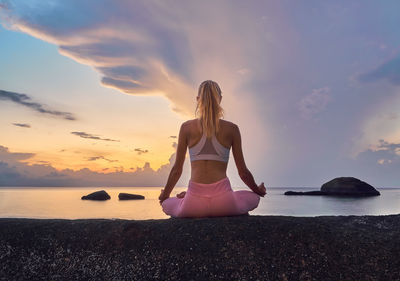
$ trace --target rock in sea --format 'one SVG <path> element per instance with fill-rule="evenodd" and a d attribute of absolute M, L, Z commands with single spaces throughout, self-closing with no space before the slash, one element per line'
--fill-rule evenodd
<path fill-rule="evenodd" d="M 100 190 L 81 197 L 82 200 L 107 200 L 111 198 L 108 193 L 104 190 Z"/>
<path fill-rule="evenodd" d="M 340 195 L 361 196 L 375 196 L 380 195 L 379 191 L 369 184 L 356 178 L 352 177 L 340 177 L 332 180 L 322 185 L 321 191 L 324 192 L 335 195 Z"/>
<path fill-rule="evenodd" d="M 318 191 L 304 191 L 306 192 L 298 191 L 287 191 L 283 194 L 286 195 L 328 195 L 324 192 Z"/>
<path fill-rule="evenodd" d="M 119 200 L 130 200 L 141 199 L 145 199 L 145 197 L 141 195 L 125 193 L 119 193 L 118 198 L 119 196 Z"/>
<path fill-rule="evenodd" d="M 379 191 L 369 184 L 358 179 L 353 177 L 338 177 L 322 185 L 320 191 L 308 191 L 304 192 L 290 191 L 285 192 L 284 195 L 322 195 L 345 196 L 359 197 L 370 196 L 375 196 L 380 195 Z"/>

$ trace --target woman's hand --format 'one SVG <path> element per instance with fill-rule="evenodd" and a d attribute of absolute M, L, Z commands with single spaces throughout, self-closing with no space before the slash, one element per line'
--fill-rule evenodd
<path fill-rule="evenodd" d="M 184 191 L 180 193 L 175 196 L 179 198 L 184 198 L 186 193 L 186 191 Z"/>
<path fill-rule="evenodd" d="M 266 189 L 263 182 L 258 186 L 257 190 L 254 191 L 255 193 L 262 197 L 264 197 L 266 193 Z"/>
<path fill-rule="evenodd" d="M 161 192 L 159 197 L 160 203 L 159 201 L 160 205 L 161 205 L 163 201 L 170 197 L 168 193 L 167 195 L 164 190 L 165 189 L 161 189 Z"/>

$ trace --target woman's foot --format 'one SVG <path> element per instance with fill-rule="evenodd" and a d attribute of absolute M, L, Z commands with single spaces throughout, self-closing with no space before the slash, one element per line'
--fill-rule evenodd
<path fill-rule="evenodd" d="M 180 193 L 175 196 L 179 198 L 184 198 L 184 197 L 186 193 L 186 191 L 184 191 Z"/>

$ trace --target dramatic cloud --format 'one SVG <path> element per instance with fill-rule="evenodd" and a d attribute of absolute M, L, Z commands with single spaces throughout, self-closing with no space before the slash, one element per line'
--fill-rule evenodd
<path fill-rule="evenodd" d="M 218 1 L 203 1 L 199 2 L 181 1 L 177 10 L 175 6 L 162 1 L 133 1 L 89 0 L 84 2 L 76 0 L 43 2 L 39 0 L 31 0 L 28 5 L 23 1 L 9 1 L 0 11 L 3 26 L 8 29 L 22 32 L 58 46 L 60 53 L 82 64 L 88 65 L 100 73 L 102 84 L 128 94 L 137 95 L 156 95 L 165 97 L 170 103 L 171 109 L 185 118 L 194 116 L 197 88 L 200 83 L 207 79 L 217 80 L 224 92 L 224 109 L 232 116 L 224 116 L 237 123 L 250 124 L 243 132 L 253 136 L 251 141 L 253 146 L 265 139 L 265 126 L 259 121 L 261 112 L 256 107 L 259 102 L 254 86 L 269 77 L 260 67 L 275 68 L 268 56 L 270 46 L 265 43 L 265 23 L 260 19 L 265 18 L 264 11 L 269 11 L 272 5 L 265 3 L 244 8 L 242 2 Z M 264 86 L 258 94 L 262 95 L 266 92 Z M 243 116 L 242 112 L 252 112 Z"/>
<path fill-rule="evenodd" d="M 143 153 L 148 153 L 148 150 L 140 149 L 142 148 L 135 148 L 134 151 L 136 151 L 138 155 L 145 154 Z"/>
<path fill-rule="evenodd" d="M 95 157 L 90 157 L 86 160 L 88 161 L 92 161 L 101 160 L 101 159 L 111 163 L 112 162 L 118 162 L 118 160 L 113 160 L 106 158 L 103 156 L 93 156 Z"/>
<path fill-rule="evenodd" d="M 364 73 L 358 76 L 358 80 L 362 82 L 375 82 L 381 80 L 386 80 L 395 85 L 400 85 L 400 56 L 398 56 L 386 62 L 379 66 L 375 69 L 366 73 Z"/>
<path fill-rule="evenodd" d="M 22 123 L 11 123 L 15 126 L 25 128 L 30 128 L 32 127 L 28 124 Z"/>
<path fill-rule="evenodd" d="M 40 113 L 41 113 L 63 118 L 67 120 L 76 120 L 72 113 L 59 111 L 54 110 L 46 108 L 46 106 L 42 104 L 30 101 L 33 100 L 28 96 L 29 95 L 12 92 L 1 90 L 0 91 L 0 100 L 6 100 L 11 101 L 15 103 L 32 109 Z"/>
<path fill-rule="evenodd" d="M 312 93 L 302 98 L 298 104 L 298 107 L 301 113 L 304 118 L 308 119 L 312 117 L 316 114 L 324 110 L 326 106 L 331 99 L 330 94 L 329 96 L 330 89 L 327 87 L 323 87 L 325 88 L 314 89 L 313 88 Z"/>
<path fill-rule="evenodd" d="M 107 138 L 102 138 L 96 135 L 91 134 L 84 132 L 71 132 L 71 134 L 78 136 L 82 138 L 91 139 L 107 141 L 115 142 L 119 142 L 119 140 L 115 140 Z"/>
<path fill-rule="evenodd" d="M 180 10 L 161 2 L 141 1 L 121 1 L 117 3 L 111 0 L 94 0 L 82 2 L 77 0 L 73 1 L 55 1 L 46 4 L 39 0 L 35 0 L 26 5 L 23 1 L 8 1 L 0 9 L 10 28 L 26 32 L 52 43 L 59 45 L 60 53 L 81 63 L 93 66 L 103 75 L 101 82 L 105 86 L 114 88 L 128 94 L 147 95 L 163 95 L 173 103 L 172 109 L 183 114 L 191 114 L 192 99 L 191 94 L 193 81 L 193 59 L 190 50 L 190 43 L 185 30 L 186 26 L 181 24 L 182 16 Z M 181 2 L 180 7 L 184 9 L 185 4 Z"/>

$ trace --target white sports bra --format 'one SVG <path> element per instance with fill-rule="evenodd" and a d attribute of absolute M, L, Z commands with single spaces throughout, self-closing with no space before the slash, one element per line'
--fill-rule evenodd
<path fill-rule="evenodd" d="M 199 142 L 194 145 L 194 146 L 189 148 L 190 161 L 203 160 L 215 160 L 224 162 L 228 162 L 229 158 L 230 148 L 229 149 L 219 143 L 219 142 L 213 133 L 211 139 L 206 137 L 206 133 L 205 135 L 204 131 L 202 137 Z"/>

